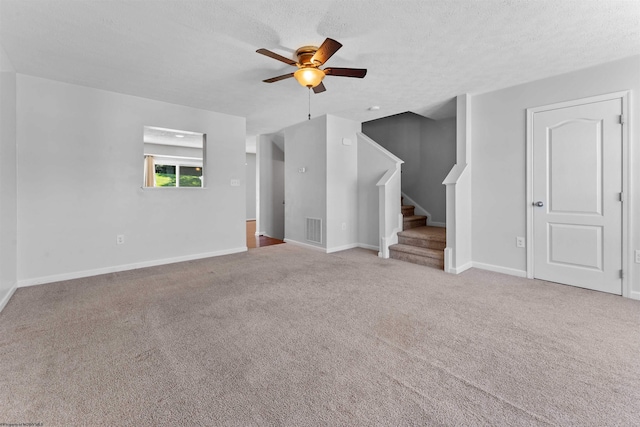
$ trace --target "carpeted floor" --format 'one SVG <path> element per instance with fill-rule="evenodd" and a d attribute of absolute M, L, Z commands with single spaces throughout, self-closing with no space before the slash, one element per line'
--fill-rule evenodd
<path fill-rule="evenodd" d="M 0 316 L 0 423 L 41 423 L 49 425 L 238 425 L 333 425 L 517 425 L 636 426 L 640 424 L 640 301 L 539 281 L 527 280 L 474 269 L 457 276 L 395 260 L 381 260 L 369 251 L 356 249 L 328 255 L 284 244 L 245 253 L 19 289 Z"/>

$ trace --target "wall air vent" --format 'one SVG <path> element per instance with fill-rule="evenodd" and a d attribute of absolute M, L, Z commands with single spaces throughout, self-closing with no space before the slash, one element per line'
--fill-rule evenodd
<path fill-rule="evenodd" d="M 306 218 L 306 240 L 312 242 L 320 244 L 322 243 L 322 220 L 317 218 Z"/>

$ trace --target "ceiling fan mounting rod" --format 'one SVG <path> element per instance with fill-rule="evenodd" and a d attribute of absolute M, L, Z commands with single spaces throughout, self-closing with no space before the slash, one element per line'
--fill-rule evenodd
<path fill-rule="evenodd" d="M 318 47 L 314 46 L 304 46 L 298 49 L 297 49 L 295 54 L 298 59 L 298 66 L 318 66 L 323 64 L 318 61 L 312 61 L 312 57 L 314 56 L 318 49 Z"/>

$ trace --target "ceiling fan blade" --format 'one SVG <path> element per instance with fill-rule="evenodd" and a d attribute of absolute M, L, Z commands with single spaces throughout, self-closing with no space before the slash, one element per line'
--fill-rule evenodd
<path fill-rule="evenodd" d="M 262 81 L 266 83 L 271 83 L 275 82 L 289 78 L 294 77 L 294 73 L 291 73 L 287 74 L 275 77 L 268 79 Z"/>
<path fill-rule="evenodd" d="M 313 92 L 316 94 L 321 93 L 325 91 L 326 91 L 326 87 L 324 86 L 323 82 L 320 82 L 320 84 L 314 87 L 313 88 Z"/>
<path fill-rule="evenodd" d="M 342 44 L 332 39 L 327 38 L 318 49 L 311 59 L 314 63 L 318 62 L 323 65 L 330 57 L 342 47 Z"/>
<path fill-rule="evenodd" d="M 263 48 L 256 50 L 256 52 L 261 54 L 267 56 L 285 63 L 289 65 L 295 66 L 296 62 L 291 59 L 285 57 L 276 53 Z"/>
<path fill-rule="evenodd" d="M 330 75 L 337 76 L 346 77 L 365 78 L 367 71 L 367 69 L 342 68 L 326 68 L 324 71 L 326 75 Z"/>

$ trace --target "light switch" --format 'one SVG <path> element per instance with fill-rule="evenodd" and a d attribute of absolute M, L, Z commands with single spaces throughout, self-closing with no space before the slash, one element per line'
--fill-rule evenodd
<path fill-rule="evenodd" d="M 231 186 L 240 186 L 240 180 L 238 179 L 231 179 Z"/>

